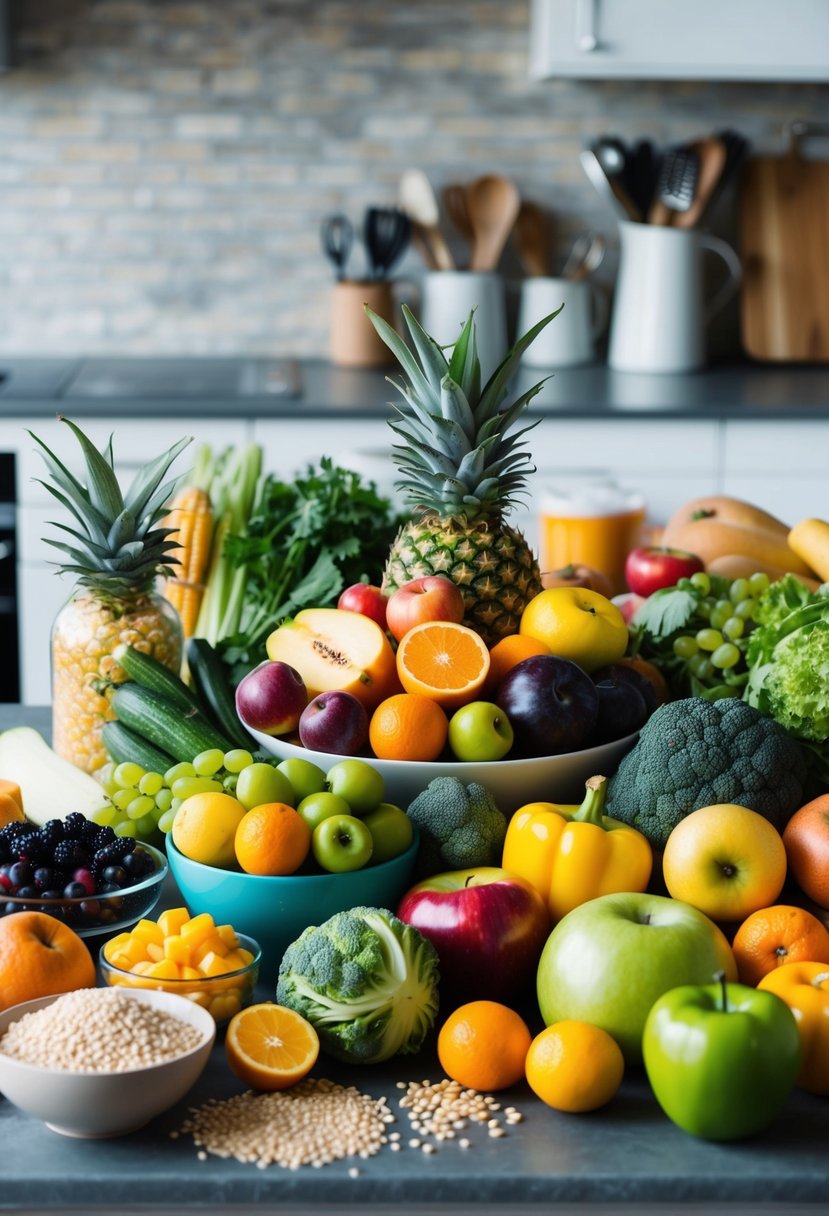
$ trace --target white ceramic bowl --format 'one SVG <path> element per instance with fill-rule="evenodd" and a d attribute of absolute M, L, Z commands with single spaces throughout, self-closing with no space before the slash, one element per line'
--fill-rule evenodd
<path fill-rule="evenodd" d="M 109 1138 L 135 1131 L 182 1099 L 193 1086 L 205 1067 L 215 1038 L 215 1022 L 207 1010 L 182 997 L 159 991 L 131 991 L 126 998 L 150 1004 L 194 1026 L 201 1035 L 200 1044 L 186 1054 L 153 1066 L 118 1072 L 79 1072 L 34 1066 L 0 1053 L 0 1091 L 17 1107 L 44 1122 L 53 1131 L 76 1138 Z M 50 996 L 12 1006 L 0 1015 L 0 1038 L 14 1021 L 55 1001 L 58 996 Z"/>
<path fill-rule="evenodd" d="M 385 779 L 385 799 L 405 808 L 437 776 L 453 776 L 466 783 L 477 782 L 487 787 L 501 810 L 508 816 L 524 804 L 537 800 L 567 803 L 580 803 L 583 797 L 585 780 L 594 775 L 612 776 L 621 759 L 637 740 L 638 732 L 616 741 L 589 749 L 552 756 L 485 762 L 436 761 L 432 762 L 379 760 L 371 757 L 365 758 Z M 247 727 L 263 751 L 283 759 L 294 757 L 307 759 L 326 771 L 343 756 L 314 751 Z"/>

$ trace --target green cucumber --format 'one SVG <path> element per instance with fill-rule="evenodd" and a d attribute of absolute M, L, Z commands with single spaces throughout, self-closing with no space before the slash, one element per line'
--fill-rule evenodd
<path fill-rule="evenodd" d="M 116 687 L 111 696 L 111 705 L 118 719 L 126 726 L 158 748 L 168 752 L 176 761 L 190 761 L 202 751 L 218 748 L 223 752 L 231 751 L 235 745 L 208 723 L 201 713 L 195 708 L 185 711 L 165 697 L 134 682 L 126 682 Z"/>
<path fill-rule="evenodd" d="M 154 658 L 127 644 L 122 644 L 113 652 L 113 657 L 131 679 L 143 687 L 159 693 L 181 709 L 187 711 L 198 706 L 195 696 L 179 676 Z"/>
<path fill-rule="evenodd" d="M 236 746 L 248 749 L 256 747 L 256 743 L 241 723 L 236 712 L 234 692 L 229 681 L 224 664 L 214 647 L 205 638 L 190 638 L 186 644 L 186 660 L 194 688 L 205 713 L 223 733 L 235 741 Z"/>
<path fill-rule="evenodd" d="M 102 740 L 111 760 L 116 763 L 129 762 L 136 763 L 146 771 L 163 774 L 174 764 L 174 758 L 154 745 L 118 720 L 105 722 L 102 731 Z"/>

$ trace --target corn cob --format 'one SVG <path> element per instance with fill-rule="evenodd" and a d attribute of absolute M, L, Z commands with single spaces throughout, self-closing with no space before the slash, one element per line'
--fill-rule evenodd
<path fill-rule="evenodd" d="M 205 577 L 209 561 L 213 530 L 213 510 L 208 492 L 199 482 L 207 472 L 206 466 L 209 461 L 209 449 L 199 451 L 192 481 L 177 493 L 164 524 L 173 530 L 171 534 L 178 546 L 171 554 L 178 562 L 176 577 L 165 579 L 163 594 L 179 613 L 184 638 L 190 637 L 194 632 L 205 587 Z"/>

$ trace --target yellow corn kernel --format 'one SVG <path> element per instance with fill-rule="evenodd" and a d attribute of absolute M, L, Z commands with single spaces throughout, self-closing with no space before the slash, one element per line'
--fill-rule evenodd
<path fill-rule="evenodd" d="M 159 915 L 157 923 L 164 938 L 179 935 L 183 925 L 190 920 L 190 913 L 185 906 L 166 910 Z"/>

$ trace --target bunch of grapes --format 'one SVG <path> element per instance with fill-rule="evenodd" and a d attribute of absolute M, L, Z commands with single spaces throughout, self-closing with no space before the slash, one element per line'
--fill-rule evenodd
<path fill-rule="evenodd" d="M 159 831 L 165 834 L 171 830 L 175 814 L 183 800 L 197 793 L 214 792 L 234 793 L 239 773 L 254 762 L 253 754 L 243 748 L 224 752 L 217 748 L 201 752 L 190 762 L 177 763 L 163 773 L 147 771 L 134 762 L 109 763 L 101 770 L 100 780 L 111 804 L 93 813 L 91 817 L 95 823 L 111 827 L 117 836 L 149 841 Z"/>

